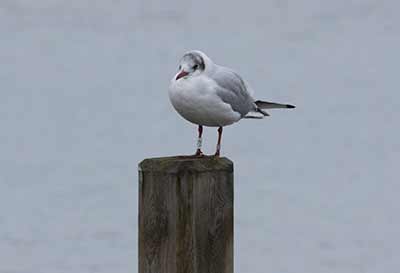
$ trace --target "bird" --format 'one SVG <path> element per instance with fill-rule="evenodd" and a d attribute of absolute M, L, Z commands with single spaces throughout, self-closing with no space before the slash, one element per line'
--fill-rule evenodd
<path fill-rule="evenodd" d="M 270 115 L 264 109 L 282 108 L 291 109 L 296 107 L 290 104 L 284 104 L 254 99 L 252 94 L 254 93 L 247 82 L 245 82 L 239 74 L 233 70 L 215 63 L 203 52 L 199 50 L 190 50 L 183 55 L 179 62 L 178 71 L 171 80 L 168 91 L 170 101 L 175 110 L 186 120 L 198 126 L 197 149 L 193 156 L 198 157 L 205 156 L 201 149 L 202 143 L 203 126 L 210 127 L 217 127 L 218 137 L 216 148 L 214 156 L 219 157 L 221 152 L 221 143 L 223 127 L 230 125 L 237 122 L 242 119 L 261 119 Z"/>

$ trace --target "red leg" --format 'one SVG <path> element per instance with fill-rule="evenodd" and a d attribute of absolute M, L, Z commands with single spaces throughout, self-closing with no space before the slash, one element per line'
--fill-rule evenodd
<path fill-rule="evenodd" d="M 219 156 L 220 154 L 221 141 L 222 135 L 223 127 L 219 127 L 218 130 L 218 140 L 216 150 L 215 156 Z"/>
<path fill-rule="evenodd" d="M 202 137 L 203 129 L 202 125 L 199 125 L 198 128 L 198 132 L 197 149 L 195 155 L 196 156 L 203 156 L 203 154 L 201 150 L 202 142 Z"/>

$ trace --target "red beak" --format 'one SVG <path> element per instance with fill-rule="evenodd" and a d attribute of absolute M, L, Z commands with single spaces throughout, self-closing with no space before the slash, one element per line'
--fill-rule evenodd
<path fill-rule="evenodd" d="M 176 80 L 177 80 L 189 74 L 189 73 L 183 70 L 176 76 Z"/>

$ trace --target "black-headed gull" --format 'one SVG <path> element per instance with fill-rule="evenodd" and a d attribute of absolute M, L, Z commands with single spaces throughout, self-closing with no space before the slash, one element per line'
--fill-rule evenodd
<path fill-rule="evenodd" d="M 169 97 L 172 104 L 175 109 L 182 117 L 191 122 L 198 125 L 198 138 L 196 156 L 204 156 L 201 150 L 203 126 L 218 127 L 218 140 L 215 155 L 220 156 L 221 139 L 223 127 L 234 123 L 244 118 L 252 118 L 259 119 L 270 115 L 262 109 L 281 108 L 296 108 L 292 105 L 276 103 L 258 100 L 253 99 L 251 90 L 247 83 L 235 72 L 230 69 L 216 64 L 204 53 L 197 50 L 186 52 L 180 61 L 178 72 L 171 81 L 169 89 Z"/>

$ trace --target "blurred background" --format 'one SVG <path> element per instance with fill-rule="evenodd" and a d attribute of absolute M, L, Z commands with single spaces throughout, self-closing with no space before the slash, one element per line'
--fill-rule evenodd
<path fill-rule="evenodd" d="M 196 127 L 182 119 L 171 107 L 167 92 L 169 81 L 176 72 L 179 59 L 186 50 L 199 49 L 205 52 L 216 62 L 236 69 L 256 91 L 256 98 L 294 104 L 298 107 L 292 111 L 271 111 L 271 117 L 265 120 L 245 120 L 224 129 L 222 153 L 235 162 L 235 272 L 263 273 L 268 272 L 341 272 L 398 272 L 400 265 L 399 181 L 398 176 L 400 146 L 399 113 L 400 100 L 398 71 L 400 40 L 399 2 L 388 0 L 336 0 L 201 1 L 55 0 L 0 0 L 0 273 L 105 272 L 122 273 L 137 272 L 137 165 L 143 158 L 194 153 L 196 141 Z M 215 128 L 207 128 L 204 137 L 205 151 L 213 154 L 217 135 Z"/>

